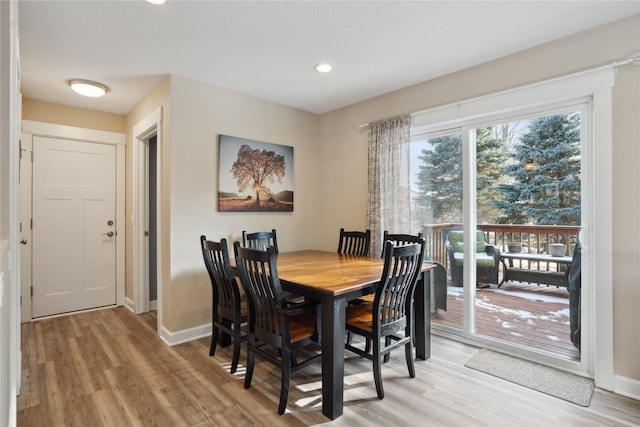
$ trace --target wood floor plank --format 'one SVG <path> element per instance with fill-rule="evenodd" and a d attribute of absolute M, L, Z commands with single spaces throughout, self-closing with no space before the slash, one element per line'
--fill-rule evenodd
<path fill-rule="evenodd" d="M 136 316 L 124 307 L 70 315 L 77 316 L 73 321 L 55 318 L 24 324 L 22 328 L 23 388 L 18 400 L 18 427 L 66 426 L 171 426 L 297 426 L 320 425 L 343 426 L 399 425 L 470 426 L 640 426 L 640 402 L 598 389 L 594 393 L 590 406 L 586 408 L 543 394 L 465 367 L 465 363 L 477 352 L 477 348 L 436 336 L 432 339 L 432 357 L 426 361 L 416 361 L 416 378 L 409 378 L 403 351 L 392 352 L 391 360 L 383 366 L 384 400 L 377 398 L 370 361 L 348 353 L 345 362 L 345 394 L 344 415 L 333 422 L 321 414 L 320 364 L 313 365 L 293 375 L 287 410 L 281 417 L 277 413 L 280 385 L 279 370 L 270 363 L 258 360 L 251 388 L 247 390 L 243 387 L 246 360 L 243 348 L 237 374 L 230 375 L 231 347 L 220 347 L 213 358 L 208 356 L 209 337 L 171 347 L 167 346 L 155 333 L 155 312 Z"/>

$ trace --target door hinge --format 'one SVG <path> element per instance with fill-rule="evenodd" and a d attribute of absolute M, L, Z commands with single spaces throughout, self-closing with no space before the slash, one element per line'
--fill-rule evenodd
<path fill-rule="evenodd" d="M 34 151 L 32 151 L 30 152 L 31 162 L 35 161 L 34 160 Z"/>
<path fill-rule="evenodd" d="M 33 230 L 33 220 L 31 217 L 30 222 L 30 229 Z"/>
<path fill-rule="evenodd" d="M 33 286 L 31 286 L 30 289 L 30 296 L 33 297 Z"/>

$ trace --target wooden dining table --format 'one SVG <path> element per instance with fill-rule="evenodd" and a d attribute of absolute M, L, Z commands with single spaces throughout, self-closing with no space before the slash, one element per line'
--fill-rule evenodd
<path fill-rule="evenodd" d="M 343 414 L 344 396 L 345 316 L 347 302 L 367 294 L 374 293 L 381 277 L 384 261 L 380 258 L 374 258 L 314 250 L 299 251 L 279 253 L 277 257 L 277 269 L 283 290 L 292 292 L 321 302 L 322 387 L 322 412 L 326 416 L 334 420 Z M 415 304 L 415 336 L 416 358 L 425 360 L 430 357 L 430 278 L 429 270 L 435 268 L 434 264 L 424 263 L 420 282 L 416 289 L 414 298 Z"/>

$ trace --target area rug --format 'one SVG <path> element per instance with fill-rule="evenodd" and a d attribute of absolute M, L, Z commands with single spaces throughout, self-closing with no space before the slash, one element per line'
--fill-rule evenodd
<path fill-rule="evenodd" d="M 482 348 L 474 357 L 467 362 L 465 366 L 553 396 L 583 406 L 589 406 L 594 386 L 593 380 L 562 371 L 557 369 Z"/>

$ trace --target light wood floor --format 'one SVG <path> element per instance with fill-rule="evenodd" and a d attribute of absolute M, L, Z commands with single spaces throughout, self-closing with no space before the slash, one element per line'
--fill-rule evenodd
<path fill-rule="evenodd" d="M 22 392 L 18 399 L 18 426 L 219 426 L 336 425 L 340 426 L 403 425 L 438 426 L 628 426 L 640 424 L 640 402 L 597 389 L 588 408 L 584 408 L 464 367 L 464 363 L 476 353 L 476 348 L 438 337 L 433 338 L 432 359 L 416 362 L 416 379 L 408 378 L 403 351 L 395 351 L 382 373 L 386 398 L 377 400 L 370 362 L 349 354 L 345 364 L 345 414 L 333 423 L 321 414 L 320 365 L 314 365 L 293 376 L 287 414 L 277 416 L 280 376 L 272 364 L 261 362 L 256 367 L 252 386 L 248 391 L 243 388 L 244 366 L 234 375 L 229 374 L 230 348 L 220 349 L 213 359 L 208 356 L 209 338 L 171 347 L 166 346 L 155 334 L 155 313 L 137 316 L 125 308 L 111 308 L 22 324 L 23 363 Z"/>

